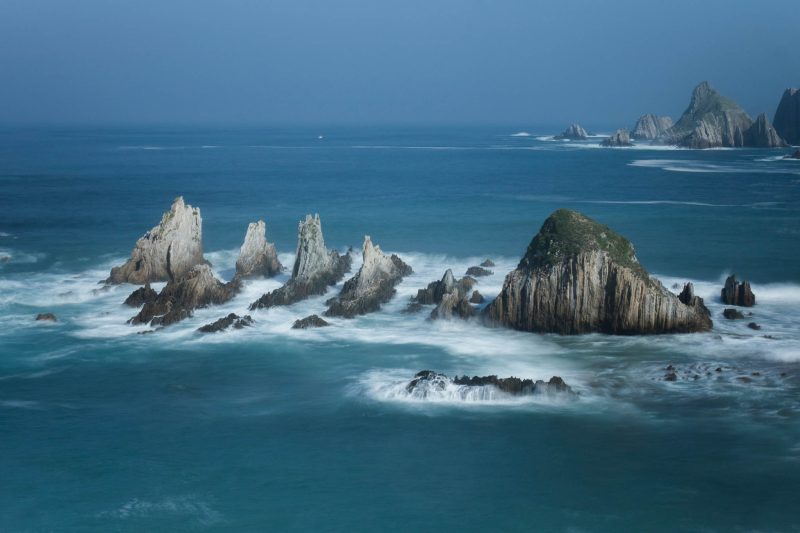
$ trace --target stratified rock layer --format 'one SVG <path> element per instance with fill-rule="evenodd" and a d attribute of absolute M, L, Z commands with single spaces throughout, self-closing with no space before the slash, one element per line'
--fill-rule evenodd
<path fill-rule="evenodd" d="M 329 307 L 325 314 L 327 316 L 339 316 L 350 318 L 379 310 L 382 304 L 388 302 L 396 292 L 395 287 L 404 277 L 412 273 L 411 267 L 406 264 L 396 255 L 388 256 L 381 251 L 379 246 L 373 245 L 369 236 L 365 236 L 364 244 L 362 249 L 363 263 L 357 274 L 346 282 L 340 294 L 328 302 Z"/>
<path fill-rule="evenodd" d="M 639 117 L 632 132 L 631 137 L 636 140 L 643 140 L 652 141 L 662 136 L 673 126 L 673 122 L 670 117 L 662 116 L 658 116 L 651 114 L 646 114 Z"/>
<path fill-rule="evenodd" d="M 795 145 L 800 145 L 800 89 L 794 88 L 788 88 L 783 94 L 775 114 L 773 121 L 774 128 L 783 139 L 790 144 Z"/>
<path fill-rule="evenodd" d="M 630 139 L 629 133 L 627 129 L 618 129 L 609 137 L 603 140 L 601 144 L 606 147 L 625 147 L 632 146 L 632 143 Z"/>
<path fill-rule="evenodd" d="M 733 274 L 727 278 L 724 286 L 721 292 L 721 296 L 722 302 L 728 305 L 733 305 L 747 307 L 755 306 L 755 296 L 751 289 L 750 283 L 747 281 L 738 282 Z"/>
<path fill-rule="evenodd" d="M 199 209 L 184 203 L 183 197 L 177 197 L 173 203 L 170 210 L 163 215 L 161 222 L 138 240 L 128 261 L 121 266 L 112 268 L 108 283 L 126 283 L 143 284 L 147 282 L 166 281 L 177 279 L 184 275 L 193 267 L 204 262 L 202 242 L 202 221 Z"/>
<path fill-rule="evenodd" d="M 578 124 L 573 123 L 564 131 L 560 134 L 553 138 L 561 140 L 563 139 L 574 140 L 584 140 L 588 138 L 588 132 Z"/>
<path fill-rule="evenodd" d="M 783 147 L 788 146 L 769 122 L 766 114 L 761 113 L 745 133 L 744 144 L 749 147 L 766 148 Z"/>
<path fill-rule="evenodd" d="M 266 237 L 266 227 L 263 219 L 249 225 L 236 264 L 236 276 L 241 279 L 257 277 L 271 277 L 277 274 L 282 270 L 282 266 L 279 262 L 274 244 L 267 242 Z"/>
<path fill-rule="evenodd" d="M 507 275 L 501 293 L 484 311 L 489 322 L 527 331 L 573 334 L 600 332 L 612 334 L 644 334 L 703 331 L 710 329 L 712 324 L 708 311 L 700 298 L 694 296 L 690 289 L 684 297 L 691 305 L 686 304 L 651 277 L 639 264 L 632 243 L 609 228 L 577 212 L 562 209 L 555 212 L 548 218 L 530 244 L 526 253 L 516 269 Z"/>

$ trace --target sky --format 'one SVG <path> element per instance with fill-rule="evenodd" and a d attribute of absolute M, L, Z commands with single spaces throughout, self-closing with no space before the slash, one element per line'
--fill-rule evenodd
<path fill-rule="evenodd" d="M 754 115 L 765 110 L 771 119 L 784 88 L 800 85 L 800 15 L 796 0 L 545 1 L 509 0 L 0 0 L 0 124 L 275 124 L 494 124 L 525 125 L 581 123 L 589 127 L 632 123 L 643 112 L 678 116 L 687 107 L 692 88 L 704 79 Z"/>

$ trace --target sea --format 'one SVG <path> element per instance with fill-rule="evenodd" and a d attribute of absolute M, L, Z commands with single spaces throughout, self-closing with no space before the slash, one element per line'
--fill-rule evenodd
<path fill-rule="evenodd" d="M 659 146 L 602 148 L 599 135 L 584 141 L 557 141 L 547 129 L 503 127 L 165 127 L 0 129 L 0 530 L 6 532 L 75 531 L 560 531 L 573 533 L 612 531 L 800 531 L 800 161 L 781 158 L 792 150 L 740 149 L 690 150 Z M 671 291 L 690 280 L 711 311 L 715 327 L 708 333 L 651 336 L 551 335 L 483 327 L 478 320 L 430 321 L 429 312 L 403 313 L 412 295 L 451 269 L 457 275 L 490 258 L 493 274 L 479 279 L 476 288 L 491 302 L 547 216 L 558 208 L 576 209 L 630 238 L 642 265 Z M 101 283 L 180 195 L 202 211 L 204 252 L 219 279 L 230 280 L 248 223 L 262 218 L 288 272 L 274 278 L 248 281 L 237 298 L 152 334 L 125 322 L 137 312 L 122 303 L 135 286 Z M 355 272 L 364 235 L 414 268 L 381 311 L 353 319 L 332 319 L 328 328 L 294 330 L 294 320 L 323 310 L 340 288 L 288 307 L 248 312 L 248 304 L 289 279 L 300 219 L 318 212 L 328 248 L 356 251 Z M 518 397 L 455 386 L 424 396 L 409 394 L 405 385 L 422 369 L 458 375 L 564 379 L 576 395 Z M 741 320 L 725 320 L 719 291 L 731 273 L 751 283 L 757 302 Z M 254 326 L 215 334 L 199 334 L 196 328 L 232 312 L 252 315 Z M 57 322 L 35 321 L 38 313 L 55 313 Z"/>

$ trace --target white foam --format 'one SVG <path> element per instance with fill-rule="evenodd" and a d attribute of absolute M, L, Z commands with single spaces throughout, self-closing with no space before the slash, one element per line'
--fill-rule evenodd
<path fill-rule="evenodd" d="M 530 133 L 523 131 L 509 135 L 512 137 L 530 137 L 531 135 Z"/>
<path fill-rule="evenodd" d="M 630 166 L 649 168 L 658 168 L 663 170 L 675 172 L 698 173 L 753 173 L 776 174 L 796 174 L 798 171 L 791 171 L 784 169 L 780 169 L 764 165 L 757 165 L 750 161 L 742 161 L 739 165 L 735 166 L 728 164 L 716 164 L 703 161 L 693 160 L 659 159 L 649 159 L 647 160 L 635 160 L 629 163 Z"/>

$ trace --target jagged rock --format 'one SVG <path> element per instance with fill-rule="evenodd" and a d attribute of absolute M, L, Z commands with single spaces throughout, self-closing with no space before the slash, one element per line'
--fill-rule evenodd
<path fill-rule="evenodd" d="M 701 298 L 695 297 L 690 286 L 684 289 L 684 300 L 691 302 L 689 306 L 650 276 L 639 263 L 632 244 L 611 229 L 575 211 L 561 209 L 551 215 L 531 242 L 525 255 L 516 269 L 507 275 L 501 294 L 483 311 L 489 323 L 527 331 L 573 334 L 600 332 L 612 334 L 649 334 L 706 331 L 712 327 L 710 316 Z"/>
<path fill-rule="evenodd" d="M 744 315 L 736 309 L 732 308 L 726 308 L 723 312 L 723 316 L 727 319 L 731 320 L 744 319 Z"/>
<path fill-rule="evenodd" d="M 454 317 L 469 318 L 475 314 L 475 310 L 464 295 L 457 291 L 453 291 L 444 295 L 441 301 L 431 312 L 430 318 L 434 320 L 439 319 L 443 319 L 448 320 Z"/>
<path fill-rule="evenodd" d="M 411 394 L 420 393 L 424 397 L 428 391 L 443 391 L 450 385 L 469 387 L 494 387 L 499 391 L 513 396 L 536 395 L 575 395 L 571 388 L 559 376 L 554 376 L 547 382 L 541 380 L 523 379 L 515 377 L 499 378 L 495 375 L 485 376 L 456 376 L 452 379 L 443 374 L 428 370 L 424 370 L 417 373 L 414 377 L 406 386 L 406 391 Z"/>
<path fill-rule="evenodd" d="M 482 267 L 478 266 L 472 266 L 467 269 L 466 274 L 467 276 L 476 277 L 483 277 L 492 275 L 493 273 L 492 271 Z"/>
<path fill-rule="evenodd" d="M 478 290 L 473 291 L 473 292 L 469 302 L 475 304 L 480 304 L 484 303 L 485 299 Z"/>
<path fill-rule="evenodd" d="M 291 329 L 304 329 L 322 327 L 328 326 L 331 324 L 317 315 L 313 314 L 304 318 L 296 320 L 293 325 Z"/>
<path fill-rule="evenodd" d="M 793 154 L 788 154 L 783 158 L 787 159 L 796 159 L 800 160 L 800 150 L 796 150 Z"/>
<path fill-rule="evenodd" d="M 251 326 L 254 322 L 252 318 L 248 315 L 241 317 L 231 312 L 230 314 L 211 323 L 198 328 L 198 331 L 204 333 L 213 333 L 223 331 L 232 326 L 235 329 L 240 329 Z"/>
<path fill-rule="evenodd" d="M 299 223 L 297 252 L 292 272 L 292 278 L 283 286 L 262 296 L 250 306 L 250 310 L 292 304 L 311 296 L 324 294 L 330 286 L 339 282 L 350 269 L 352 260 L 350 254 L 341 255 L 335 250 L 328 250 L 325 246 L 319 215 L 307 215 L 305 220 Z"/>
<path fill-rule="evenodd" d="M 395 287 L 404 277 L 412 273 L 411 267 L 406 264 L 396 255 L 388 256 L 381 251 L 379 246 L 373 245 L 369 236 L 365 236 L 362 252 L 363 263 L 357 274 L 345 283 L 341 292 L 338 296 L 328 301 L 329 309 L 325 312 L 325 316 L 339 316 L 350 318 L 379 310 L 382 304 L 388 302 L 396 292 Z"/>
<path fill-rule="evenodd" d="M 631 136 L 636 140 L 643 140 L 652 141 L 664 135 L 673 125 L 672 118 L 665 116 L 658 116 L 651 114 L 646 114 L 639 117 L 636 123 Z"/>
<path fill-rule="evenodd" d="M 57 318 L 55 314 L 51 313 L 47 312 L 49 313 L 42 313 L 38 314 L 35 318 L 36 321 L 47 321 L 56 322 Z"/>
<path fill-rule="evenodd" d="M 748 328 L 755 330 L 760 330 L 761 328 L 761 326 L 754 322 L 750 322 L 749 324 L 748 322 Z"/>
<path fill-rule="evenodd" d="M 627 129 L 617 129 L 611 136 L 603 140 L 601 144 L 605 147 L 623 147 L 632 146 L 632 143 L 630 139 L 629 133 Z"/>
<path fill-rule="evenodd" d="M 755 305 L 755 297 L 748 281 L 744 281 L 740 282 L 736 281 L 735 275 L 731 275 L 726 279 L 725 284 L 721 292 L 721 301 L 727 305 L 733 305 L 747 307 L 751 307 Z"/>
<path fill-rule="evenodd" d="M 124 304 L 132 307 L 140 307 L 145 304 L 153 301 L 157 298 L 158 294 L 155 290 L 151 288 L 150 283 L 146 282 L 144 286 L 137 289 L 130 294 L 125 301 Z"/>
<path fill-rule="evenodd" d="M 769 121 L 765 113 L 761 113 L 750 127 L 746 130 L 744 140 L 744 145 L 750 147 L 766 148 L 785 147 L 787 146 L 786 142 L 781 138 Z"/>
<path fill-rule="evenodd" d="M 190 316 L 194 309 L 224 303 L 232 298 L 239 289 L 239 283 L 235 280 L 229 283 L 224 283 L 216 279 L 208 265 L 202 264 L 194 267 L 180 279 L 168 282 L 154 301 L 146 303 L 138 314 L 128 321 L 132 324 L 145 324 L 167 326 Z"/>
<path fill-rule="evenodd" d="M 266 228 L 263 219 L 249 225 L 236 264 L 236 276 L 242 279 L 256 277 L 271 277 L 277 274 L 282 270 L 282 266 L 279 262 L 274 244 L 267 242 L 266 237 Z"/>
<path fill-rule="evenodd" d="M 482 267 L 486 268 L 490 268 L 495 266 L 495 264 L 492 260 L 488 259 L 486 259 L 479 265 Z"/>
<path fill-rule="evenodd" d="M 554 139 L 563 140 L 563 139 L 574 140 L 584 140 L 588 138 L 588 132 L 578 124 L 573 123 L 565 130 L 560 134 L 554 137 Z"/>
<path fill-rule="evenodd" d="M 774 127 L 780 137 L 790 144 L 795 145 L 800 145 L 800 89 L 793 88 L 789 88 L 784 91 L 773 120 Z"/>
<path fill-rule="evenodd" d="M 124 283 L 143 284 L 147 282 L 167 281 L 180 278 L 196 265 L 203 263 L 202 230 L 202 221 L 199 209 L 184 203 L 183 197 L 179 197 L 174 200 L 170 210 L 163 215 L 161 222 L 138 240 L 128 261 L 121 266 L 112 268 L 110 276 L 105 282 L 110 283 Z"/>
<path fill-rule="evenodd" d="M 454 278 L 452 270 L 448 269 L 441 280 L 432 282 L 424 289 L 419 289 L 417 295 L 413 298 L 409 307 L 431 304 L 438 305 L 431 313 L 430 317 L 433 319 L 459 317 L 466 318 L 474 314 L 474 310 L 467 300 L 467 295 L 476 283 L 473 278 L 466 276 L 458 280 Z"/>

